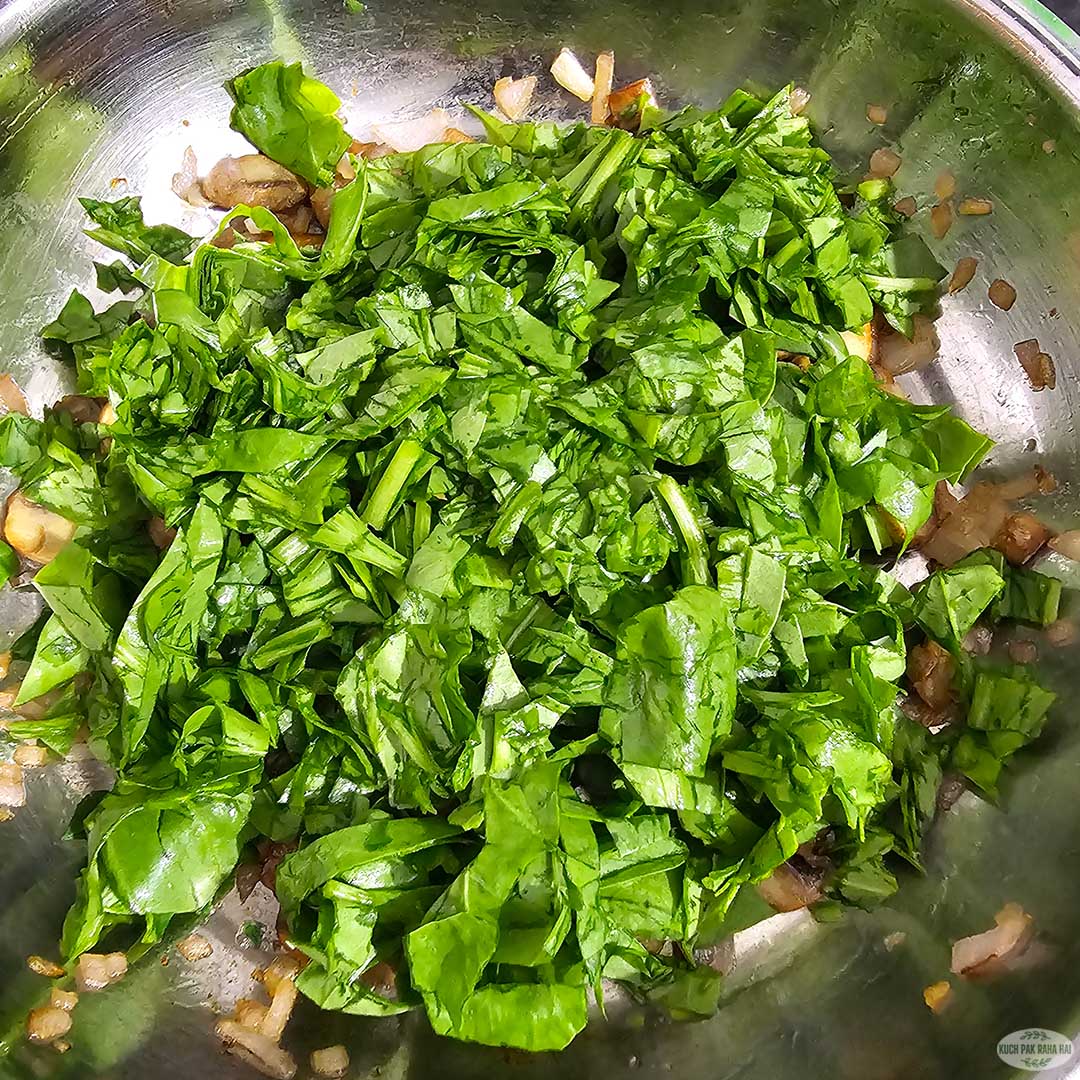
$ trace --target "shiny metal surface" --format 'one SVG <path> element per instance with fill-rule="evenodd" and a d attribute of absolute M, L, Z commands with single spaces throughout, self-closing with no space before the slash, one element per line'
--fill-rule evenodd
<path fill-rule="evenodd" d="M 498 5 L 489 0 L 370 0 L 364 13 L 350 13 L 339 0 L 0 0 L 0 370 L 13 370 L 38 408 L 60 395 L 66 372 L 37 348 L 36 335 L 71 287 L 91 284 L 93 245 L 83 237 L 76 197 L 142 193 L 147 217 L 202 232 L 210 222 L 172 196 L 168 182 L 188 144 L 205 164 L 244 145 L 227 127 L 229 103 L 220 83 L 239 69 L 275 56 L 301 60 L 342 94 L 350 129 L 360 137 L 372 121 L 487 100 L 498 75 L 543 72 L 557 46 L 616 50 L 620 78 L 652 74 L 666 102 L 713 102 L 742 81 L 773 88 L 792 79 L 812 90 L 810 114 L 844 167 L 857 168 L 875 146 L 893 144 L 905 158 L 897 184 L 919 200 L 918 228 L 927 229 L 934 178 L 948 166 L 962 191 L 994 199 L 991 218 L 960 218 L 937 250 L 944 263 L 972 254 L 981 260 L 973 285 L 944 303 L 942 360 L 907 387 L 914 397 L 948 402 L 1000 442 L 985 472 L 1000 477 L 1040 461 L 1063 482 L 1039 511 L 1058 527 L 1076 523 L 1080 512 L 1080 452 L 1074 422 L 1080 407 L 1080 42 L 1036 4 L 1010 0 L 753 0 L 657 4 L 623 0 L 593 7 L 561 0 Z M 301 1010 L 287 1035 L 296 1053 L 343 1040 L 353 1056 L 350 1076 L 448 1080 L 479 1076 L 807 1080 L 978 1080 L 1009 1075 L 993 1053 L 999 1037 L 1022 1026 L 1080 1031 L 1080 812 L 1080 736 L 1075 719 L 1080 673 L 1076 652 L 1043 648 L 1043 669 L 1062 697 L 1047 735 L 1014 769 L 997 806 L 966 795 L 940 822 L 930 839 L 925 877 L 907 876 L 898 899 L 872 915 L 852 911 L 840 924 L 816 925 L 804 915 L 783 916 L 739 939 L 723 1011 L 712 1021 L 679 1026 L 633 1006 L 610 1011 L 562 1055 L 526 1056 L 439 1041 L 420 1018 L 361 1020 Z M 255 1075 L 218 1051 L 207 1006 L 227 1008 L 247 988 L 260 956 L 249 937 L 273 934 L 273 903 L 260 887 L 244 910 L 232 896 L 210 922 L 215 955 L 192 966 L 171 950 L 148 959 L 115 988 L 80 1002 L 67 1055 L 19 1044 L 0 1076 L 164 1080 Z M 28 952 L 51 954 L 81 853 L 61 838 L 70 810 L 94 779 L 71 763 L 32 776 L 29 807 L 0 828 L 0 1033 L 24 1016 L 38 984 L 22 963 Z M 1007 900 L 1019 901 L 1037 920 L 1041 942 L 1031 967 L 999 982 L 961 986 L 949 1011 L 936 1018 L 922 1004 L 922 987 L 947 975 L 949 941 L 985 928 Z M 1012 353 L 1013 342 L 1035 336 L 1057 361 L 1058 389 L 1034 395 Z M 30 615 L 26 593 L 0 595 L 0 634 L 12 635 Z M 998 275 L 1012 282 L 1020 297 L 1008 314 L 989 305 L 986 285 Z M 574 114 L 549 78 L 541 102 L 548 115 Z M 865 121 L 867 102 L 889 107 L 883 129 Z M 1076 564 L 1050 562 L 1049 569 L 1080 587 Z M 898 930 L 907 936 L 890 952 L 884 939 Z"/>

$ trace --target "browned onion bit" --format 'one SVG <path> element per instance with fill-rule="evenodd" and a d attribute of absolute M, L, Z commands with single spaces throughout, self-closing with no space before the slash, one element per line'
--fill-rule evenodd
<path fill-rule="evenodd" d="M 259 1031 L 265 1019 L 268 1010 L 268 1006 L 252 999 L 246 998 L 240 998 L 235 1005 L 234 1016 L 237 1023 L 253 1031 Z"/>
<path fill-rule="evenodd" d="M 958 802 L 967 789 L 967 781 L 962 774 L 955 772 L 946 772 L 943 776 L 935 798 L 935 805 L 938 812 L 947 812 Z"/>
<path fill-rule="evenodd" d="M 1014 351 L 1027 376 L 1033 391 L 1056 388 L 1056 369 L 1052 358 L 1040 349 L 1038 339 L 1028 339 L 1014 345 Z"/>
<path fill-rule="evenodd" d="M 17 747 L 13 755 L 13 761 L 24 768 L 40 768 L 48 763 L 48 747 L 34 743 L 26 742 Z"/>
<path fill-rule="evenodd" d="M 260 1026 L 260 1032 L 275 1041 L 279 1041 L 297 1000 L 298 993 L 293 979 L 281 979 L 273 990 L 270 1004 Z"/>
<path fill-rule="evenodd" d="M 512 122 L 518 122 L 527 112 L 535 92 L 538 80 L 534 74 L 520 79 L 505 77 L 499 79 L 494 83 L 493 94 L 496 104 L 502 113 Z"/>
<path fill-rule="evenodd" d="M 1049 354 L 1041 352 L 1037 356 L 1038 366 L 1037 374 L 1032 381 L 1034 390 L 1047 389 L 1052 390 L 1056 388 L 1056 370 L 1053 359 Z"/>
<path fill-rule="evenodd" d="M 147 520 L 147 531 L 151 540 L 160 551 L 164 551 L 171 545 L 177 534 L 176 529 L 166 525 L 164 519 L 156 515 Z"/>
<path fill-rule="evenodd" d="M 1015 959 L 1025 951 L 1033 936 L 1033 919 L 1019 904 L 1009 902 L 995 915 L 995 926 L 990 930 L 958 940 L 952 946 L 951 972 L 968 978 L 975 978 L 996 974 L 1007 969 L 1008 962 Z"/>
<path fill-rule="evenodd" d="M 609 98 L 612 91 L 615 60 L 613 51 L 604 51 L 597 55 L 594 71 L 594 91 L 591 104 L 591 122 L 595 125 L 603 125 L 608 123 L 609 115 Z"/>
<path fill-rule="evenodd" d="M 977 624 L 968 631 L 962 642 L 962 646 L 965 651 L 973 655 L 984 656 L 989 654 L 993 640 L 993 632 L 988 626 Z"/>
<path fill-rule="evenodd" d="M 650 78 L 645 78 L 612 90 L 608 98 L 610 116 L 609 124 L 629 129 L 636 129 L 640 124 L 642 105 L 656 106 L 656 99 Z"/>
<path fill-rule="evenodd" d="M 926 987 L 923 992 L 924 1002 L 933 1013 L 939 1014 L 947 1007 L 951 1000 L 952 990 L 950 984 L 946 979 L 934 983 Z"/>
<path fill-rule="evenodd" d="M 246 901 L 253 891 L 255 887 L 259 882 L 262 871 L 261 865 L 254 863 L 242 863 L 235 870 L 235 882 L 238 894 L 241 902 Z"/>
<path fill-rule="evenodd" d="M 961 500 L 956 500 L 948 492 L 938 488 L 935 493 L 935 512 L 941 524 L 922 549 L 926 557 L 947 567 L 979 548 L 988 546 L 1004 523 L 1009 513 L 1008 503 L 996 485 L 979 483 Z"/>
<path fill-rule="evenodd" d="M 297 1069 L 294 1059 L 271 1039 L 264 1035 L 244 1027 L 235 1021 L 222 1019 L 217 1022 L 216 1032 L 227 1050 L 246 1061 L 265 1075 L 277 1080 L 292 1080 Z"/>
<path fill-rule="evenodd" d="M 194 933 L 189 935 L 177 943 L 177 949 L 184 958 L 192 962 L 209 957 L 213 952 L 213 946 L 206 938 L 201 935 Z"/>
<path fill-rule="evenodd" d="M 1074 561 L 1080 562 L 1080 530 L 1069 530 L 1060 534 L 1049 541 L 1049 546 L 1059 554 Z"/>
<path fill-rule="evenodd" d="M 935 239 L 943 239 L 949 231 L 953 222 L 953 213 L 951 205 L 947 202 L 940 202 L 931 209 L 931 228 Z"/>
<path fill-rule="evenodd" d="M 349 1063 L 349 1056 L 345 1047 L 339 1044 L 313 1051 L 310 1056 L 310 1063 L 313 1072 L 320 1076 L 330 1078 L 339 1078 L 344 1076 L 348 1069 Z"/>
<path fill-rule="evenodd" d="M 915 315 L 913 321 L 913 332 L 910 341 L 904 334 L 897 332 L 886 332 L 878 338 L 878 366 L 890 375 L 895 376 L 923 369 L 937 358 L 940 348 L 940 341 L 932 320 L 923 315 Z"/>
<path fill-rule="evenodd" d="M 966 288 L 973 278 L 978 265 L 978 260 L 973 257 L 962 257 L 958 261 L 946 289 L 950 294 L 954 294 Z"/>
<path fill-rule="evenodd" d="M 809 103 L 811 96 L 807 89 L 800 87 L 794 87 L 789 95 L 789 110 L 792 116 L 797 116 L 802 114 Z"/>
<path fill-rule="evenodd" d="M 18 764 L 0 762 L 0 807 L 11 808 L 17 808 L 25 805 L 26 797 L 22 769 Z"/>
<path fill-rule="evenodd" d="M 1016 301 L 1017 295 L 1015 288 L 1009 283 L 1003 279 L 997 278 L 990 284 L 988 291 L 988 297 L 993 304 L 1000 309 L 1006 311 L 1010 310 Z"/>
<path fill-rule="evenodd" d="M 91 992 L 101 990 L 122 978 L 127 972 L 127 960 L 124 953 L 117 952 L 108 954 L 83 953 L 78 959 L 75 972 L 76 986 L 80 992 Z"/>
<path fill-rule="evenodd" d="M 956 179 L 954 174 L 949 170 L 945 170 L 936 178 L 934 186 L 934 192 L 938 199 L 943 201 L 949 199 L 955 194 L 956 186 Z"/>
<path fill-rule="evenodd" d="M 872 153 L 869 160 L 869 170 L 871 175 L 876 178 L 890 178 L 897 172 L 902 163 L 902 158 L 895 151 L 888 147 L 880 147 Z"/>
<path fill-rule="evenodd" d="M 70 1012 L 74 1009 L 78 1001 L 78 994 L 73 991 L 66 991 L 53 987 L 50 992 L 50 998 L 49 1002 L 50 1006 Z"/>
<path fill-rule="evenodd" d="M 869 121 L 876 125 L 883 125 L 887 122 L 888 116 L 888 111 L 885 106 L 878 104 L 868 104 L 866 110 L 866 116 Z"/>
<path fill-rule="evenodd" d="M 74 523 L 26 498 L 20 491 L 16 491 L 8 499 L 4 521 L 4 539 L 21 555 L 39 564 L 50 563 L 73 536 L 75 531 Z"/>
<path fill-rule="evenodd" d="M 0 379 L 0 402 L 7 412 L 14 412 L 28 416 L 29 410 L 25 396 L 10 374 L 1 374 Z"/>
<path fill-rule="evenodd" d="M 446 128 L 443 134 L 443 141 L 449 143 L 469 143 L 477 141 L 471 135 L 455 127 L 451 126 Z"/>
<path fill-rule="evenodd" d="M 961 200 L 957 208 L 960 215 L 968 216 L 984 216 L 993 212 L 994 206 L 993 202 L 989 199 L 968 197 Z"/>
<path fill-rule="evenodd" d="M 919 697 L 931 708 L 938 711 L 946 710 L 953 702 L 952 682 L 955 671 L 955 662 L 949 652 L 931 639 L 910 649 L 907 660 L 907 676 Z"/>
<path fill-rule="evenodd" d="M 39 955 L 34 954 L 27 957 L 27 967 L 34 973 L 49 978 L 57 978 L 62 977 L 65 973 L 65 969 L 61 966 Z"/>
<path fill-rule="evenodd" d="M 898 201 L 894 206 L 894 210 L 907 218 L 911 218 L 917 212 L 918 208 L 915 198 L 911 196 L 905 196 Z"/>
<path fill-rule="evenodd" d="M 1037 464 L 1033 470 L 1033 478 L 1036 485 L 1036 489 L 1039 494 L 1050 494 L 1057 490 L 1059 485 L 1055 476 L 1041 465 Z"/>
<path fill-rule="evenodd" d="M 68 1011 L 51 1006 L 44 1006 L 30 1011 L 27 1018 L 26 1029 L 28 1038 L 32 1041 L 45 1043 L 50 1042 L 66 1034 L 71 1028 L 72 1020 Z"/>

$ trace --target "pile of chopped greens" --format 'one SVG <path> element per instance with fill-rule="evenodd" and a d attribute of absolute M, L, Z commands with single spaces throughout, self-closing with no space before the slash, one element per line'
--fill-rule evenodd
<path fill-rule="evenodd" d="M 829 863 L 825 903 L 874 904 L 894 892 L 903 860 L 915 866 L 943 771 L 956 770 L 990 793 L 1007 758 L 1039 733 L 1053 698 L 1024 669 L 992 667 L 961 644 L 976 621 L 1055 619 L 1059 583 L 981 551 L 908 591 L 886 569 L 929 516 L 936 484 L 963 481 L 992 444 L 943 406 L 914 405 L 884 392 L 840 331 L 861 329 L 878 309 L 899 330 L 935 304 L 942 269 L 893 211 L 888 180 L 844 186 L 784 91 L 768 102 L 738 91 L 715 111 L 645 112 L 640 131 L 504 121 L 474 109 L 488 138 L 353 162 L 357 177 L 337 192 L 322 250 L 301 249 L 269 210 L 240 205 L 220 225 L 249 218 L 266 238 L 223 247 L 143 222 L 138 199 L 83 200 L 95 238 L 125 258 L 97 268 L 99 286 L 125 294 L 102 312 L 76 291 L 43 336 L 73 362 L 79 393 L 113 403 L 112 424 L 78 423 L 69 410 L 0 419 L 0 460 L 17 474 L 24 495 L 77 525 L 75 539 L 33 579 L 50 610 L 15 650 L 31 661 L 21 699 L 53 692 L 45 718 L 10 725 L 64 753 L 85 725 L 94 751 L 118 770 L 115 787 L 79 810 L 88 858 L 62 937 L 67 961 L 103 942 L 157 941 L 175 916 L 212 905 L 260 837 L 295 847 L 276 872 L 289 943 L 310 958 L 297 985 L 321 1007 L 380 1016 L 422 1006 L 439 1034 L 542 1051 L 568 1044 L 608 979 L 694 1015 L 715 1006 L 721 976 L 694 956 L 769 911 L 752 887 L 812 840 Z M 327 184 L 348 142 L 333 93 L 294 67 L 271 63 L 232 80 L 233 124 L 262 151 L 314 184 Z M 900 711 L 908 646 L 930 638 L 952 654 L 965 720 L 934 733 Z M 146 531 L 153 515 L 178 531 L 161 553 Z M 396 972 L 392 991 L 373 972 Z"/>

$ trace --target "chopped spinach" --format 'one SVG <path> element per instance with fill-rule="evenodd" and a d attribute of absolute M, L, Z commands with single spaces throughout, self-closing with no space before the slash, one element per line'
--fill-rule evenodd
<path fill-rule="evenodd" d="M 239 206 L 224 221 L 250 216 L 264 238 L 222 247 L 143 220 L 138 200 L 85 201 L 93 236 L 131 261 L 97 265 L 99 286 L 140 295 L 99 312 L 77 291 L 42 334 L 73 362 L 79 389 L 114 403 L 112 426 L 75 425 L 61 413 L 0 418 L 0 457 L 31 497 L 77 525 L 76 537 L 34 580 L 52 613 L 20 647 L 32 661 L 19 698 L 64 694 L 27 732 L 64 751 L 84 723 L 96 751 L 120 772 L 115 788 L 78 815 L 88 857 L 62 939 L 67 960 L 126 930 L 156 941 L 173 917 L 209 906 L 253 837 L 292 844 L 275 881 L 292 946 L 310 958 L 297 985 L 323 1007 L 376 1016 L 422 1007 L 440 1034 L 534 1050 L 561 1049 L 585 1026 L 589 999 L 610 978 L 689 1017 L 715 1009 L 721 976 L 693 962 L 695 951 L 767 914 L 752 886 L 822 835 L 835 868 L 828 896 L 858 906 L 879 902 L 896 888 L 895 855 L 915 864 L 945 764 L 992 791 L 1003 760 L 1040 733 L 1053 697 L 1023 672 L 966 667 L 967 725 L 935 737 L 898 710 L 908 633 L 916 627 L 956 654 L 976 620 L 1010 617 L 1044 625 L 1056 617 L 1060 586 L 984 553 L 933 575 L 912 593 L 866 560 L 911 540 L 930 515 L 937 483 L 963 481 L 991 444 L 943 407 L 913 405 L 885 393 L 839 333 L 863 327 L 877 307 L 901 331 L 934 303 L 942 269 L 892 210 L 888 181 L 862 185 L 853 205 L 785 90 L 767 102 L 740 91 L 717 109 L 653 117 L 646 132 L 505 122 L 477 111 L 490 141 L 444 143 L 363 162 L 336 195 L 322 253 L 302 250 L 269 210 Z M 269 63 L 231 79 L 232 122 L 259 150 L 315 186 L 329 186 L 350 140 L 336 114 L 338 97 L 295 65 Z M 161 554 L 146 536 L 151 516 L 176 532 Z"/>

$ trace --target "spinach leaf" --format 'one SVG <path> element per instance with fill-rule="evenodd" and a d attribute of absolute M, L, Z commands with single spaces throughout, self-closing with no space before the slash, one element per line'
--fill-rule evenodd
<path fill-rule="evenodd" d="M 245 136 L 264 154 L 316 186 L 332 187 L 334 168 L 352 141 L 335 115 L 341 101 L 328 87 L 304 73 L 299 63 L 288 65 L 275 61 L 248 70 L 230 80 L 225 86 L 235 103 L 231 117 L 231 126 Z"/>
<path fill-rule="evenodd" d="M 704 586 L 686 586 L 664 604 L 646 609 L 624 625 L 617 644 L 615 665 L 609 677 L 601 723 L 605 735 L 618 747 L 622 762 L 668 769 L 691 776 L 702 776 L 713 742 L 729 733 L 734 708 L 736 661 L 730 611 L 719 593 Z"/>
<path fill-rule="evenodd" d="M 928 633 L 942 644 L 953 649 L 959 649 L 964 637 L 987 608 L 1005 590 L 1005 582 L 1000 572 L 988 563 L 982 565 L 958 566 L 936 572 L 914 591 L 914 611 L 916 619 Z"/>
<path fill-rule="evenodd" d="M 148 259 L 152 254 L 157 255 L 171 263 L 180 264 L 189 256 L 195 243 L 194 238 L 172 226 L 166 225 L 147 226 L 144 222 L 141 207 L 141 199 L 135 195 L 110 202 L 85 198 L 79 200 L 95 227 L 86 230 L 88 236 L 128 257 L 138 264 Z"/>

